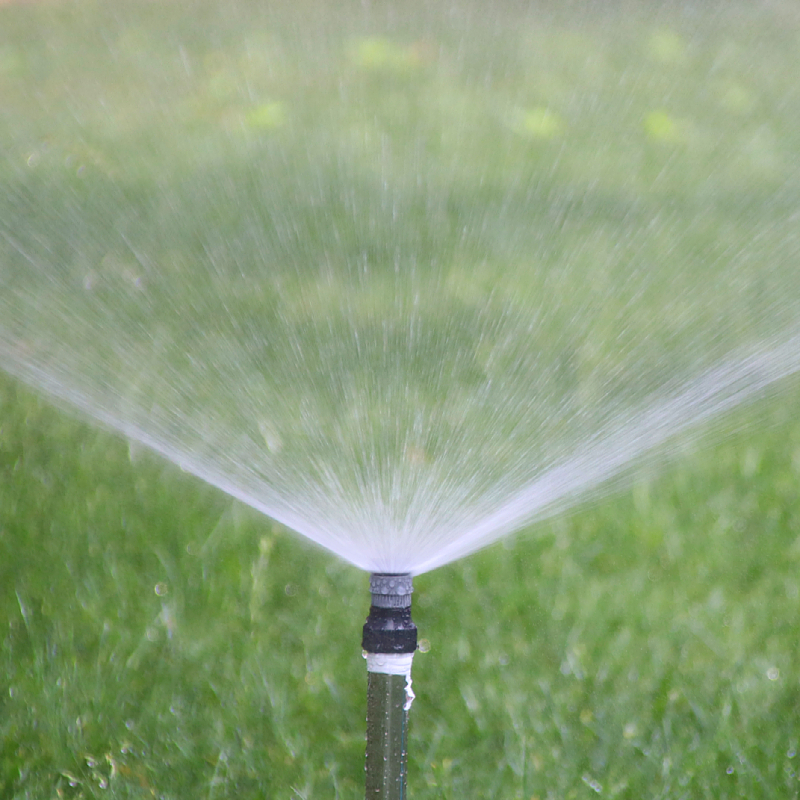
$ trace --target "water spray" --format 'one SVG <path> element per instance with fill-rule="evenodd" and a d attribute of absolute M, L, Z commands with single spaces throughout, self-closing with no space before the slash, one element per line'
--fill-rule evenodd
<path fill-rule="evenodd" d="M 412 577 L 408 574 L 393 574 L 373 573 L 370 577 L 371 605 L 369 615 L 363 629 L 362 645 L 367 663 L 368 677 L 366 756 L 366 800 L 403 800 L 406 796 L 408 714 L 414 695 L 411 686 L 411 668 L 414 653 L 417 647 L 417 629 L 411 618 Z"/>

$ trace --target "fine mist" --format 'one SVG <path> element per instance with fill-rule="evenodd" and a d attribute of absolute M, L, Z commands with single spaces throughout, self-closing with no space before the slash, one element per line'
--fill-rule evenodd
<path fill-rule="evenodd" d="M 559 4 L 408 4 L 400 15 L 390 7 L 338 3 L 335 10 L 236 3 L 192 9 L 136 5 L 101 13 L 93 27 L 65 24 L 43 46 L 19 47 L 2 128 L 0 220 L 0 368 L 163 456 L 367 571 L 422 573 L 465 555 L 534 520 L 563 510 L 666 449 L 677 434 L 700 430 L 726 411 L 762 396 L 800 368 L 800 161 L 790 131 L 800 130 L 800 91 L 792 77 L 796 48 L 783 38 L 779 9 L 714 3 L 633 11 L 625 4 L 581 11 Z M 75 55 L 76 36 L 95 37 L 104 62 L 89 65 Z"/>

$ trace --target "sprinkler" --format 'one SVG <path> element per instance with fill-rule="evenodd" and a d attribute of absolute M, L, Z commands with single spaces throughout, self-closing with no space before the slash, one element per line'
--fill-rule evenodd
<path fill-rule="evenodd" d="M 370 576 L 371 608 L 363 630 L 362 646 L 367 661 L 368 681 L 366 753 L 366 800 L 404 800 L 406 793 L 408 713 L 414 696 L 411 686 L 411 670 L 413 655 L 417 647 L 417 629 L 411 618 L 412 577 L 408 574 L 391 574 L 375 573 Z"/>

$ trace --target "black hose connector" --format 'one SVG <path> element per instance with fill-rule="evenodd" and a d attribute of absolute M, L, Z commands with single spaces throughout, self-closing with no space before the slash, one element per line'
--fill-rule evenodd
<path fill-rule="evenodd" d="M 414 653 L 417 648 L 417 629 L 411 618 L 411 606 L 412 580 L 410 575 L 374 573 L 370 578 L 370 588 L 372 599 L 369 615 L 363 628 L 362 647 L 366 652 L 376 654 L 399 654 Z"/>

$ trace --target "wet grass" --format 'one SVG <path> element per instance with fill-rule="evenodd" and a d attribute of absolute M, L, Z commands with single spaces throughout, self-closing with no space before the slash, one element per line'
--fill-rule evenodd
<path fill-rule="evenodd" d="M 0 615 L 3 627 L 0 651 L 0 795 L 11 798 L 69 797 L 162 798 L 360 797 L 362 791 L 365 670 L 358 644 L 367 601 L 365 577 L 170 466 L 57 412 L 5 380 L 0 389 Z M 631 797 L 750 798 L 797 797 L 800 678 L 796 644 L 800 635 L 800 429 L 783 404 L 772 403 L 762 415 L 771 424 L 679 461 L 658 480 L 640 480 L 633 490 L 416 580 L 415 617 L 431 650 L 416 657 L 410 750 L 410 786 L 419 798 L 490 796 L 529 798 Z"/>
<path fill-rule="evenodd" d="M 126 356 L 97 332 L 125 326 L 145 344 L 166 336 L 148 325 L 156 316 L 174 326 L 162 369 L 175 370 L 183 342 L 210 313 L 235 303 L 241 328 L 258 332 L 279 285 L 284 313 L 302 335 L 308 319 L 330 335 L 332 313 L 351 301 L 360 263 L 389 276 L 360 294 L 341 323 L 380 321 L 398 250 L 433 266 L 427 313 L 436 320 L 442 296 L 464 313 L 419 365 L 420 387 L 428 389 L 457 339 L 467 406 L 471 381 L 486 368 L 470 337 L 488 293 L 501 305 L 521 295 L 548 297 L 553 284 L 535 282 L 558 266 L 567 242 L 573 270 L 559 287 L 564 296 L 605 297 L 597 329 L 614 328 L 619 311 L 617 247 L 660 266 L 628 322 L 632 341 L 665 299 L 690 297 L 699 271 L 723 270 L 742 242 L 771 229 L 746 252 L 757 266 L 776 256 L 764 285 L 724 284 L 704 307 L 711 316 L 683 330 L 694 343 L 699 329 L 749 342 L 793 315 L 784 290 L 796 282 L 787 225 L 796 203 L 796 148 L 794 75 L 782 68 L 796 28 L 771 25 L 772 46 L 746 56 L 763 18 L 742 8 L 712 34 L 697 37 L 687 17 L 669 29 L 638 10 L 614 28 L 599 10 L 578 25 L 548 6 L 502 59 L 458 47 L 465 28 L 500 19 L 500 9 L 425 37 L 396 19 L 388 36 L 372 36 L 370 26 L 308 16 L 309 27 L 335 25 L 329 52 L 306 52 L 308 71 L 299 69 L 279 11 L 200 4 L 190 22 L 180 4 L 78 5 L 1 6 L 0 85 L 2 292 L 19 291 L 58 355 L 59 304 L 85 303 L 82 358 L 95 355 L 98 385 L 113 380 Z M 0 796 L 11 798 L 354 798 L 362 795 L 365 670 L 358 646 L 368 597 L 365 576 L 154 456 L 54 409 L 9 378 L 0 379 Z M 800 795 L 797 719 L 800 715 L 800 430 L 789 391 L 758 410 L 759 425 L 732 433 L 757 412 L 741 413 L 717 447 L 678 455 L 661 476 L 640 475 L 633 489 L 416 580 L 415 617 L 431 649 L 415 659 L 409 783 L 417 798 L 791 798 Z M 304 392 L 279 352 L 269 367 L 293 412 Z M 15 346 L 37 352 L 23 314 L 0 299 Z M 320 279 L 317 259 L 332 229 L 341 234 L 331 281 Z M 215 279 L 212 305 L 191 306 L 198 263 Z M 271 270 L 266 286 L 233 279 L 257 252 Z M 704 359 L 667 328 L 659 355 Z M 421 193 L 403 168 L 422 140 L 426 182 Z M 326 359 L 318 369 L 317 418 L 341 416 L 333 398 L 323 398 Z M 608 103 L 592 101 L 591 80 L 616 86 L 618 77 L 632 82 Z M 591 378 L 609 355 L 598 345 L 575 357 Z M 543 343 L 576 319 L 568 305 L 540 333 Z M 137 235 L 157 263 L 146 298 Z M 652 238 L 636 239 L 662 203 L 667 211 Z M 266 223 L 288 207 L 294 216 L 268 236 Z M 548 269 L 513 267 L 531 249 Z M 264 173 L 280 179 L 261 209 Z M 696 74 L 713 75 L 704 94 L 689 89 Z M 45 280 L 26 287 L 32 264 L 44 265 Z M 200 376 L 193 388 L 220 397 L 214 382 Z M 268 355 L 259 350 L 243 373 L 256 374 Z M 225 340 L 211 363 L 226 377 Z M 331 142 L 336 144 L 320 170 L 312 157 Z M 589 32 L 594 24 L 607 35 L 600 50 Z M 353 96 L 340 106 L 330 100 L 344 86 Z M 368 375 L 382 366 L 363 361 L 357 367 Z M 515 350 L 497 372 L 514 368 Z M 559 243 L 544 236 L 561 224 Z M 143 381 L 140 402 L 153 401 Z"/>

